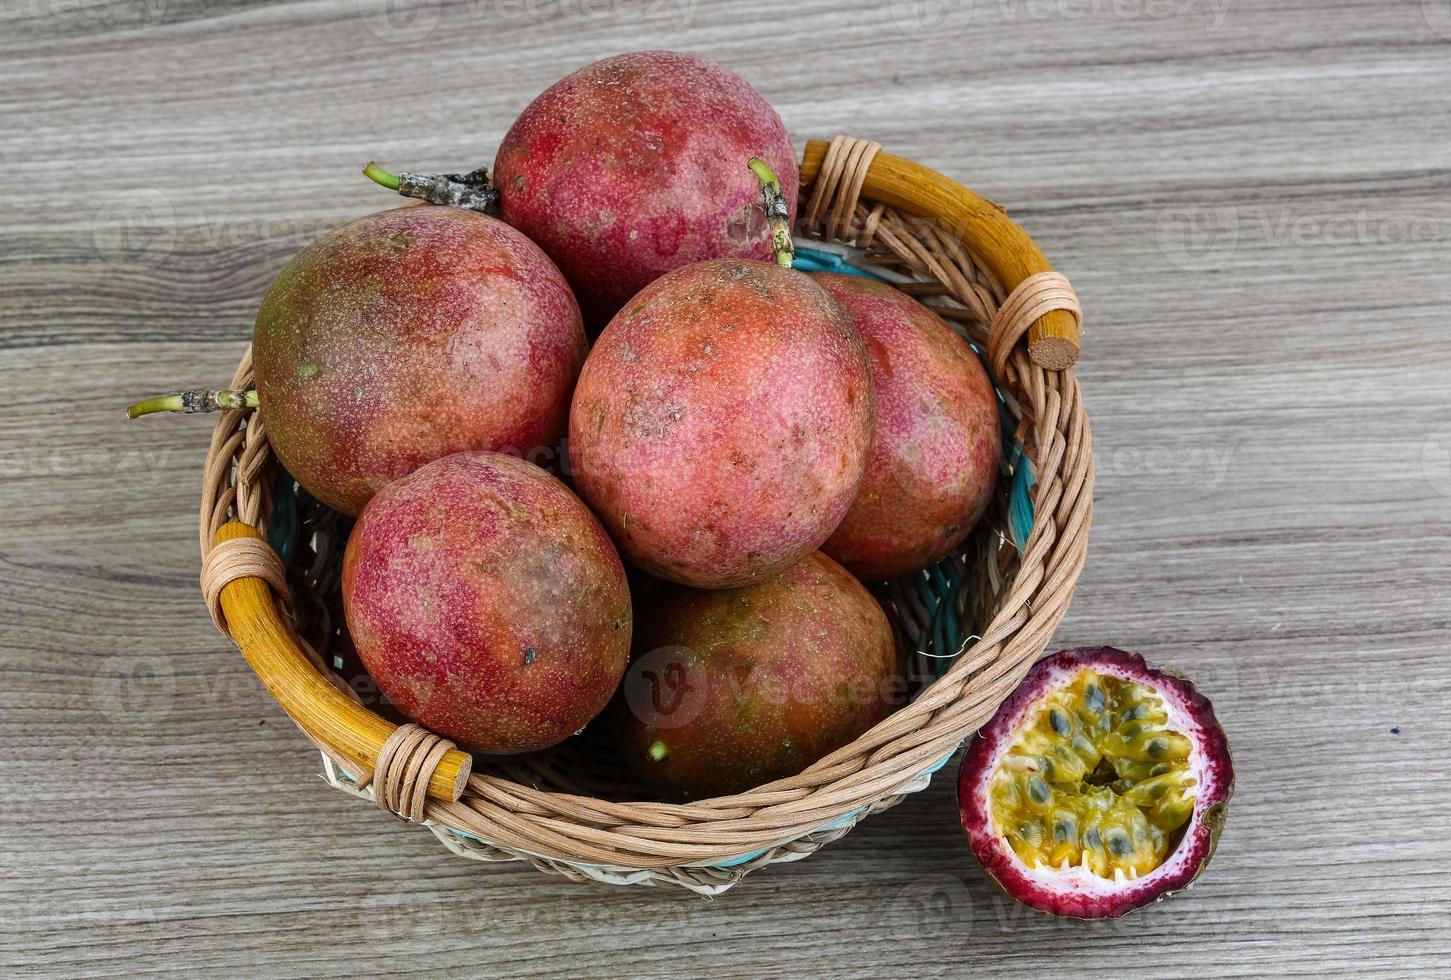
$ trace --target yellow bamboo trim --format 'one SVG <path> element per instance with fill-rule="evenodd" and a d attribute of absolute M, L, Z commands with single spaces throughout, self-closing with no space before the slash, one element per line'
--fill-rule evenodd
<path fill-rule="evenodd" d="M 313 738 L 329 746 L 357 766 L 357 775 L 372 773 L 384 745 L 397 726 L 357 704 L 327 682 L 301 652 L 279 614 L 268 586 L 261 578 L 248 576 L 232 580 L 222 588 L 220 600 L 230 635 L 262 683 L 293 720 Z M 430 798 L 451 802 L 459 800 L 471 771 L 471 756 L 453 748 L 446 753 L 432 775 L 427 791 Z M 262 537 L 252 526 L 233 520 L 217 530 L 216 543 L 240 537 Z"/>
<path fill-rule="evenodd" d="M 1032 275 L 1054 269 L 1030 237 L 997 206 L 937 172 L 912 161 L 883 151 L 872 158 L 860 196 L 917 216 L 931 218 L 960 240 L 982 261 L 1009 292 Z M 1028 332 L 1028 352 L 1034 363 L 1052 371 L 1071 367 L 1078 358 L 1081 340 L 1079 320 L 1067 310 L 1051 310 L 1035 320 Z M 813 140 L 806 143 L 799 176 L 803 186 L 809 186 L 818 176 L 830 145 L 829 141 Z"/>

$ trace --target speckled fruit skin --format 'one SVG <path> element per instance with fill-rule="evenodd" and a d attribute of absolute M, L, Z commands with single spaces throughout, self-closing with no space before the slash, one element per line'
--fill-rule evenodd
<path fill-rule="evenodd" d="M 996 395 L 984 368 L 968 344 L 931 310 L 890 286 L 855 276 L 818 273 L 812 275 L 843 307 L 864 337 L 870 359 L 876 400 L 876 420 L 863 483 L 855 502 L 822 549 L 864 580 L 886 580 L 930 566 L 949 553 L 966 538 L 992 498 L 998 474 L 1001 433 Z"/>
<path fill-rule="evenodd" d="M 1029 906 L 1051 914 L 1086 919 L 1115 918 L 1188 887 L 1212 858 L 1233 790 L 1234 774 L 1228 741 L 1210 702 L 1187 679 L 1149 666 L 1141 655 L 1107 647 L 1064 650 L 1040 660 L 968 746 L 958 774 L 959 815 L 971 849 L 991 877 L 1011 896 Z M 1196 756 L 1191 756 L 1198 781 L 1198 795 L 1191 818 L 1178 845 L 1157 869 L 1134 880 L 1115 881 L 1066 877 L 1054 870 L 1036 871 L 1027 867 L 992 824 L 988 785 L 996 760 L 1013 738 L 1028 711 L 1046 689 L 1062 684 L 1082 669 L 1092 669 L 1144 684 L 1160 693 L 1179 727 L 1192 741 Z"/>
<path fill-rule="evenodd" d="M 576 302 L 562 276 L 541 250 L 508 224 L 471 211 L 418 205 L 368 215 L 331 232 L 303 249 L 276 277 L 259 311 L 252 344 L 256 383 L 270 443 L 289 472 L 320 501 L 353 516 L 381 486 L 429 461 L 463 450 L 499 450 L 548 464 L 566 428 L 569 397 L 587 346 Z"/>
<path fill-rule="evenodd" d="M 645 781 L 672 795 L 700 798 L 735 793 L 796 773 L 850 741 L 888 715 L 902 689 L 897 677 L 893 639 L 886 617 L 871 595 L 844 568 L 817 552 L 781 574 L 753 586 L 729 590 L 698 590 L 667 583 L 642 600 L 633 660 L 610 711 L 611 729 L 623 756 Z M 658 741 L 668 748 L 664 758 L 652 760 L 649 748 Z"/>
<path fill-rule="evenodd" d="M 654 50 L 621 55 L 589 65 L 554 84 L 525 109 L 502 140 L 495 161 L 495 179 L 501 193 L 501 215 L 541 245 L 573 284 L 591 330 L 598 331 L 629 298 L 661 274 L 698 260 L 722 257 L 771 258 L 770 234 L 759 207 L 760 186 L 746 164 L 753 155 L 766 161 L 778 176 L 794 213 L 798 169 L 791 141 L 779 116 L 747 82 L 722 66 L 692 55 Z"/>
<path fill-rule="evenodd" d="M 580 375 L 570 415 L 570 460 L 575 483 L 630 560 L 659 577 L 702 588 L 732 588 L 779 573 L 819 547 L 843 518 L 862 480 L 873 417 L 873 398 L 864 344 L 840 306 L 807 275 L 763 262 L 727 259 L 694 264 L 657 279 L 620 312 L 599 338 Z"/>
<path fill-rule="evenodd" d="M 605 532 L 583 504 L 556 479 L 532 464 L 498 453 L 461 453 L 430 463 L 381 489 L 364 509 L 348 541 L 343 565 L 343 596 L 348 626 L 362 661 L 379 687 L 405 715 L 435 732 L 486 754 L 509 754 L 537 750 L 556 744 L 582 727 L 608 703 L 626 667 L 631 634 L 631 604 L 623 567 Z"/>

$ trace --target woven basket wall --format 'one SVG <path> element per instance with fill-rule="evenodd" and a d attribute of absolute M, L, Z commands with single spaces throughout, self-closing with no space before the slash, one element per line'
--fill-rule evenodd
<path fill-rule="evenodd" d="M 1007 291 L 992 270 L 1004 262 L 968 249 L 972 241 L 1012 255 L 1020 231 L 994 206 L 932 172 L 878 152 L 876 144 L 840 137 L 807 147 L 797 233 L 805 265 L 864 272 L 895 284 L 943 314 L 983 354 L 1003 402 L 1005 459 L 997 501 L 961 550 L 927 573 L 873 588 L 896 627 L 914 699 L 877 726 L 801 774 L 740 795 L 685 804 L 650 802 L 593 730 L 547 752 L 500 762 L 472 760 L 356 692 L 357 668 L 338 639 L 337 575 L 349 522 L 301 493 L 275 465 L 260 413 L 236 410 L 219 416 L 208 456 L 200 511 L 205 590 L 220 628 L 237 643 L 277 699 L 321 750 L 329 783 L 425 825 L 455 854 L 486 861 L 521 860 L 549 872 L 610 883 L 674 883 L 705 894 L 721 892 L 758 867 L 800 859 L 918 789 L 995 710 L 1045 648 L 1065 611 L 1085 558 L 1094 477 L 1088 426 L 1074 373 L 1035 365 L 1023 336 L 1045 309 L 1077 311 L 1069 292 L 1046 272 L 1024 287 Z M 252 385 L 249 352 L 237 370 L 234 389 Z M 1051 295 L 1033 302 L 1033 287 L 1046 283 Z"/>

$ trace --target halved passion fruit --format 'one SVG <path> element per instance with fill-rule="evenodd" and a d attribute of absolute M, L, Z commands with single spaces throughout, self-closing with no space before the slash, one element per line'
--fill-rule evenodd
<path fill-rule="evenodd" d="M 968 748 L 959 775 L 959 808 L 971 849 L 989 874 L 1013 897 L 1032 907 L 1055 914 L 1083 918 L 1114 918 L 1184 888 L 1200 873 L 1213 853 L 1232 791 L 1233 773 L 1228 743 L 1209 702 L 1186 679 L 1149 667 L 1141 656 L 1109 647 L 1060 652 L 1038 662 Z"/>

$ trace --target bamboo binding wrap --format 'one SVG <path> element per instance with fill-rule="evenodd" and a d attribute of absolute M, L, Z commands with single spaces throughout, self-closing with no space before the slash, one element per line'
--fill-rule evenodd
<path fill-rule="evenodd" d="M 219 415 L 208 454 L 200 516 L 204 592 L 219 628 L 237 644 L 269 692 L 326 757 L 329 780 L 431 830 L 455 853 L 482 860 L 523 860 L 572 878 L 621 883 L 675 883 L 705 894 L 722 891 L 756 868 L 805 856 L 916 789 L 991 715 L 1043 651 L 1068 605 L 1086 556 L 1093 481 L 1089 428 L 1071 365 L 1077 356 L 1082 315 L 1070 287 L 1001 209 L 943 176 L 863 141 L 839 137 L 807 144 L 801 168 L 800 230 L 823 240 L 851 243 L 911 277 L 900 287 L 928 302 L 986 350 L 999 390 L 1021 416 L 1016 435 L 1034 477 L 1032 530 L 1016 549 L 1005 544 L 987 579 L 992 583 L 980 636 L 964 643 L 944 674 L 882 723 L 802 773 L 732 797 L 681 804 L 614 801 L 582 793 L 567 766 L 544 761 L 501 762 L 475 772 L 470 756 L 415 725 L 398 726 L 364 706 L 291 627 L 289 593 L 279 560 L 262 538 L 271 512 L 272 458 L 261 414 L 243 408 Z M 234 389 L 252 384 L 250 350 L 232 380 Z"/>

